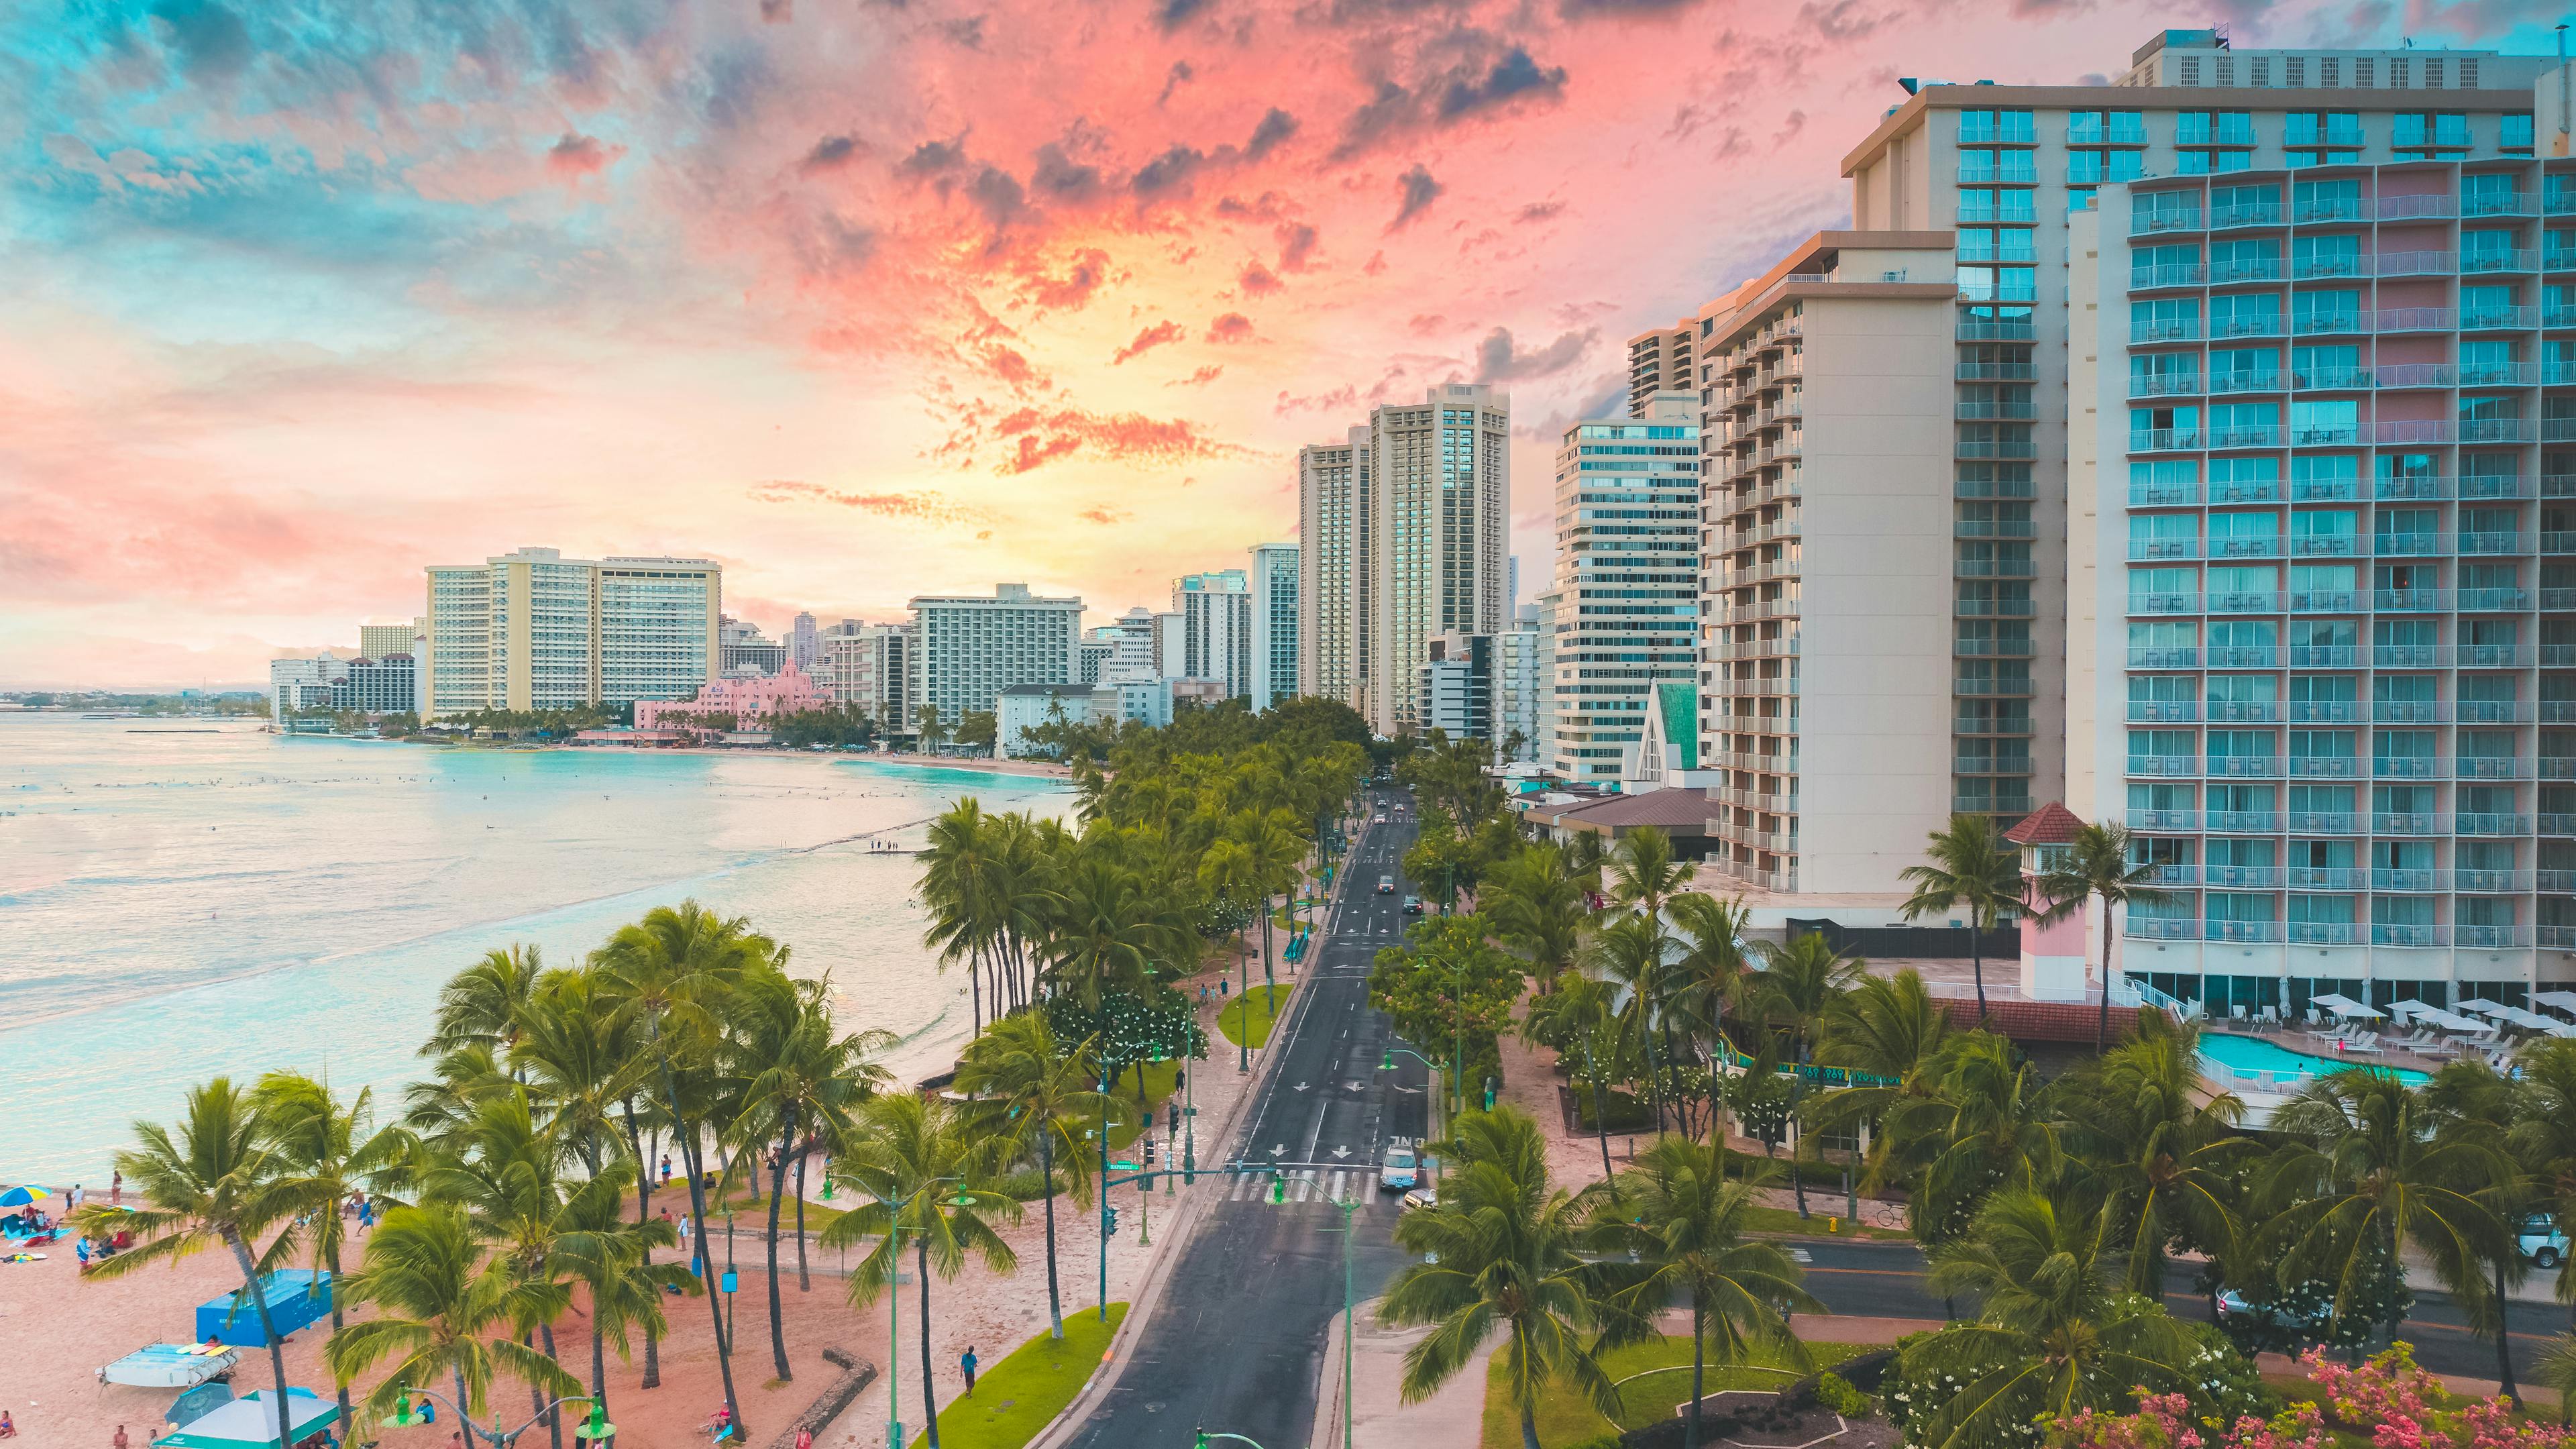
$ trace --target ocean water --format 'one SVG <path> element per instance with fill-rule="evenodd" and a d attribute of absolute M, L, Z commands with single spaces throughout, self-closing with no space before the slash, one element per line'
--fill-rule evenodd
<path fill-rule="evenodd" d="M 928 820 L 965 795 L 993 810 L 1064 811 L 1070 789 L 1054 780 L 810 754 L 683 755 L 460 749 L 268 734 L 237 724 L 0 713 L 0 1181 L 100 1181 L 134 1119 L 172 1120 L 188 1087 L 220 1073 L 244 1080 L 279 1066 L 327 1074 L 337 1086 L 372 1087 L 387 1112 L 426 1065 L 417 1055 L 442 981 L 492 947 L 533 943 L 551 964 L 571 964 L 652 906 L 694 898 L 787 942 L 795 974 L 830 977 L 842 1022 L 904 1036 L 891 1065 L 914 1075 L 942 1068 L 969 1030 L 964 977 L 939 973 L 922 945 L 914 856 Z"/>

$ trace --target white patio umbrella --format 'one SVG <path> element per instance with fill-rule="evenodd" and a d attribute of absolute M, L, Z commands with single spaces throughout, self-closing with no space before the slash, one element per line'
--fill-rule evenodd
<path fill-rule="evenodd" d="M 2384 1013 L 2339 994 L 2326 994 L 2312 998 L 2312 1005 L 2324 1008 L 2338 1017 L 2348 1019 L 2381 1019 Z"/>
<path fill-rule="evenodd" d="M 2536 994 L 2534 1000 L 2536 1004 L 2570 1012 L 2576 1012 L 2576 992 L 2564 991 L 2544 991 Z"/>
<path fill-rule="evenodd" d="M 2455 1010 L 2485 1016 L 2497 1016 L 2507 1009 L 2498 1003 L 2481 998 L 2472 998 L 2455 1003 Z"/>
<path fill-rule="evenodd" d="M 2409 998 L 2392 1003 L 2388 1008 L 2389 1014 L 2402 1021 L 2412 1018 L 2422 1018 L 2438 1013 L 2438 1009 L 2418 999 Z"/>

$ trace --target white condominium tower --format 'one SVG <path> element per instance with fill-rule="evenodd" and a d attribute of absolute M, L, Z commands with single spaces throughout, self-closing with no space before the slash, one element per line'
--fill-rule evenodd
<path fill-rule="evenodd" d="M 431 716 L 481 709 L 534 710 L 689 698 L 715 674 L 721 593 L 721 567 L 710 559 L 613 557 L 602 560 L 566 559 L 553 548 L 526 548 L 473 565 L 427 567 L 427 648 L 421 692 Z"/>
<path fill-rule="evenodd" d="M 1226 697 L 1249 699 L 1252 695 L 1254 618 L 1250 579 L 1242 568 L 1188 575 L 1174 581 L 1171 616 L 1178 633 L 1178 660 L 1166 657 L 1164 674 L 1174 677 L 1212 680 L 1221 683 Z"/>
<path fill-rule="evenodd" d="M 1509 397 L 1483 384 L 1452 383 L 1430 389 L 1422 403 L 1373 408 L 1369 426 L 1373 491 L 1372 650 L 1367 691 L 1371 728 L 1384 735 L 1416 732 L 1421 726 L 1416 697 L 1430 639 L 1451 632 L 1490 634 L 1501 631 L 1510 613 L 1506 594 L 1509 510 Z"/>
<path fill-rule="evenodd" d="M 1300 550 L 1294 543 L 1267 543 L 1252 549 L 1251 590 L 1251 708 L 1263 712 L 1280 702 L 1300 696 L 1301 629 Z"/>
<path fill-rule="evenodd" d="M 1371 462 L 1367 429 L 1354 427 L 1342 443 L 1305 445 L 1299 452 L 1299 597 L 1303 619 L 1297 642 L 1297 676 L 1302 692 L 1344 703 L 1366 715 L 1365 690 L 1370 668 L 1371 582 L 1375 556 L 1372 511 Z"/>
<path fill-rule="evenodd" d="M 921 596 L 913 598 L 915 649 L 907 662 L 912 678 L 906 697 L 916 715 L 923 704 L 936 708 L 942 731 L 953 731 L 968 713 L 993 711 L 1000 691 L 1016 684 L 1068 684 L 1078 679 L 1081 600 L 1077 597 L 1036 597 L 1025 584 L 1003 583 L 993 596 Z"/>
<path fill-rule="evenodd" d="M 1558 454 L 1555 478 L 1557 638 L 1544 704 L 1553 714 L 1551 771 L 1573 782 L 1617 779 L 1625 747 L 1640 740 L 1658 681 L 1695 682 L 1700 607 L 1699 408 L 1694 393 L 1664 392 L 1649 397 L 1636 417 L 1581 421 L 1566 428 Z"/>
<path fill-rule="evenodd" d="M 908 657 L 915 634 L 912 625 L 873 624 L 847 619 L 819 631 L 817 638 L 818 659 L 812 672 L 818 684 L 839 704 L 859 707 L 890 733 L 910 733 L 916 725 L 907 694 L 910 676 Z"/>

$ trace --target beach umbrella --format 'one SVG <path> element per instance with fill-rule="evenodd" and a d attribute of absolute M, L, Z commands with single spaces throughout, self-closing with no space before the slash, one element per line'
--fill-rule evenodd
<path fill-rule="evenodd" d="M 273 1449 L 278 1441 L 278 1413 L 269 1391 L 255 1390 L 200 1416 L 176 1431 L 152 1441 L 154 1449 Z M 297 1443 L 338 1420 L 337 1404 L 301 1387 L 290 1387 L 286 1398 L 289 1439 Z"/>
<path fill-rule="evenodd" d="M 41 1187 L 30 1185 L 18 1185 L 0 1192 L 0 1210 L 28 1206 L 48 1199 L 52 1196 L 49 1191 Z"/>

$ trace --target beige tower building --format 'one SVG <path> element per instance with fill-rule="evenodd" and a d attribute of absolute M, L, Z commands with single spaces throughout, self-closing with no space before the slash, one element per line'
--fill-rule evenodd
<path fill-rule="evenodd" d="M 710 559 L 657 557 L 567 558 L 552 548 L 525 548 L 475 565 L 428 567 L 422 694 L 426 715 L 443 716 L 479 709 L 537 710 L 689 698 L 715 673 L 722 569 Z"/>
<path fill-rule="evenodd" d="M 1367 715 L 1376 732 L 1392 735 L 1420 729 L 1419 687 L 1430 639 L 1451 632 L 1489 634 L 1501 631 L 1511 612 L 1506 595 L 1510 496 L 1508 396 L 1482 384 L 1453 383 L 1430 389 L 1421 404 L 1381 406 L 1371 411 L 1369 433 L 1374 551 L 1369 577 L 1372 648 L 1366 679 Z"/>
<path fill-rule="evenodd" d="M 1370 447 L 1366 428 L 1351 428 L 1344 442 L 1308 445 L 1299 452 L 1300 521 L 1297 590 L 1302 616 L 1297 637 L 1297 675 L 1302 693 L 1343 702 L 1368 715 L 1365 690 L 1370 668 L 1370 587 L 1374 557 Z"/>

